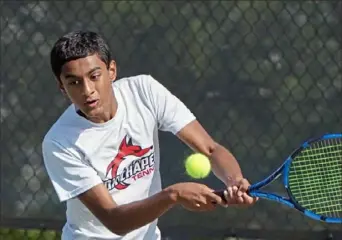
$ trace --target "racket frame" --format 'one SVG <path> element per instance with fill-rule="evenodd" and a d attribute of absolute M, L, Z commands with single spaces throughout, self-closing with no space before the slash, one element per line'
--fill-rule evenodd
<path fill-rule="evenodd" d="M 327 217 L 315 213 L 303 207 L 297 202 L 293 196 L 289 187 L 289 172 L 291 164 L 293 160 L 300 152 L 306 148 L 310 147 L 312 143 L 322 140 L 333 139 L 338 138 L 342 138 L 342 134 L 326 134 L 317 138 L 310 139 L 301 144 L 301 146 L 294 150 L 288 158 L 284 162 L 281 166 L 265 179 L 250 186 L 247 192 L 251 197 L 257 197 L 269 200 L 278 202 L 300 211 L 301 212 L 310 218 L 328 223 L 342 223 L 342 218 Z M 262 191 L 261 189 L 266 186 L 280 177 L 282 175 L 282 182 L 284 186 L 288 196 L 288 198 L 273 193 Z M 341 185 L 342 188 L 342 182 Z"/>

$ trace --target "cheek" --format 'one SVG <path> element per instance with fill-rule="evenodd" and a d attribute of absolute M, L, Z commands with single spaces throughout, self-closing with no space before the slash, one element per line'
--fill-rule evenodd
<path fill-rule="evenodd" d="M 65 92 L 68 97 L 72 102 L 77 103 L 81 101 L 80 96 L 80 94 L 76 93 L 78 92 L 74 90 L 76 89 L 72 89 L 68 88 L 69 89 L 65 89 Z"/>
<path fill-rule="evenodd" d="M 103 82 L 108 82 L 106 83 L 111 82 L 112 82 L 112 79 L 113 75 L 110 71 L 106 71 L 103 75 L 102 78 Z"/>
<path fill-rule="evenodd" d="M 108 76 L 106 77 L 105 77 L 99 81 L 96 88 L 97 88 L 98 92 L 100 92 L 102 94 L 107 94 L 105 93 L 109 91 L 112 86 L 111 82 L 113 81 L 109 80 Z"/>

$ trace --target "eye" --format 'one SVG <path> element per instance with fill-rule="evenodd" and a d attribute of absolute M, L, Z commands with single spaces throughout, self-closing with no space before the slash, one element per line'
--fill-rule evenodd
<path fill-rule="evenodd" d="M 93 80 L 98 80 L 101 76 L 101 74 L 100 73 L 96 73 L 92 75 L 91 78 Z"/>
<path fill-rule="evenodd" d="M 69 84 L 70 85 L 76 85 L 80 83 L 80 81 L 78 80 L 72 80 L 74 81 L 70 81 Z"/>

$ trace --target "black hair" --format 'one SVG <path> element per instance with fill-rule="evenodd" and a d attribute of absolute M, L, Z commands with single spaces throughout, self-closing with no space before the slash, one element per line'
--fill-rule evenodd
<path fill-rule="evenodd" d="M 86 31 L 74 31 L 69 33 L 68 33 L 57 40 L 52 49 L 50 55 L 50 62 L 52 70 L 57 79 L 60 79 L 61 70 L 63 65 L 69 61 L 75 60 L 81 58 L 83 58 L 95 54 L 97 54 L 101 60 L 105 63 L 108 69 L 111 59 L 111 54 L 108 46 L 104 39 L 98 34 L 94 32 Z"/>

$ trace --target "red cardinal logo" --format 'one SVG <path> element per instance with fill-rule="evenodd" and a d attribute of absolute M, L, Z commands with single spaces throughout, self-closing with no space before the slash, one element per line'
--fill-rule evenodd
<path fill-rule="evenodd" d="M 135 145 L 132 144 L 132 138 L 129 138 L 127 142 L 127 136 L 125 136 L 120 145 L 118 153 L 115 157 L 113 161 L 107 166 L 106 177 L 110 171 L 111 173 L 112 178 L 116 178 L 118 169 L 123 160 L 125 160 L 125 157 L 130 156 L 142 157 L 144 155 L 153 148 L 153 146 L 146 148 L 141 148 L 141 146 Z M 117 189 L 121 190 L 127 188 L 130 184 L 123 182 L 125 181 L 120 181 L 115 187 Z"/>

